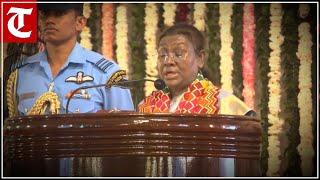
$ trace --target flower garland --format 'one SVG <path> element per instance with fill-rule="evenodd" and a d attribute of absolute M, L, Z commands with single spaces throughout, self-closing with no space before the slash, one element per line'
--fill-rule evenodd
<path fill-rule="evenodd" d="M 232 79 L 233 63 L 232 59 L 233 55 L 233 50 L 231 47 L 233 39 L 232 35 L 231 34 L 231 17 L 233 13 L 232 3 L 227 3 L 229 4 L 219 4 L 219 10 L 220 16 L 219 20 L 220 30 L 221 48 L 219 53 L 220 55 L 220 65 L 221 79 L 222 89 L 231 92 L 229 93 L 233 93 L 232 84 Z"/>
<path fill-rule="evenodd" d="M 244 99 L 242 94 L 243 90 L 243 83 L 242 66 L 241 62 L 243 54 L 243 46 L 242 48 L 243 42 L 243 26 L 238 25 L 243 23 L 243 8 L 244 4 L 237 3 L 233 5 L 233 14 L 231 17 L 232 21 L 231 32 L 233 39 L 232 44 L 232 48 L 234 52 L 233 57 L 232 83 L 233 91 L 234 95 L 241 99 L 242 100 Z"/>
<path fill-rule="evenodd" d="M 85 18 L 89 18 L 92 12 L 91 8 L 90 7 L 90 3 L 85 3 L 83 7 L 83 15 Z"/>
<path fill-rule="evenodd" d="M 144 9 L 146 4 L 142 3 L 141 4 L 137 4 L 133 5 L 131 3 L 128 7 L 130 10 L 130 16 L 128 16 L 128 20 L 130 23 L 129 44 L 131 55 L 130 63 L 131 63 L 132 74 L 132 79 L 141 79 L 145 78 L 146 74 L 145 73 L 145 64 L 146 54 L 144 37 L 145 27 L 144 21 L 145 13 Z M 136 88 L 131 89 L 131 91 L 134 103 L 134 107 L 137 107 L 138 103 L 141 102 L 144 97 L 145 97 L 143 87 L 139 86 L 136 86 L 138 87 Z"/>
<path fill-rule="evenodd" d="M 281 67 L 282 71 L 281 78 L 281 93 L 280 106 L 281 112 L 280 116 L 284 119 L 285 123 L 284 127 L 283 132 L 279 134 L 279 138 L 281 146 L 281 167 L 279 172 L 280 176 L 286 175 L 301 176 L 300 159 L 298 159 L 299 155 L 297 147 L 300 142 L 299 129 L 299 122 L 298 95 L 298 78 L 299 64 L 298 59 L 295 53 L 298 48 L 298 20 L 297 16 L 298 5 L 296 5 L 291 8 L 282 7 L 285 10 L 282 19 L 282 27 L 281 31 L 285 38 L 283 43 L 281 47 Z"/>
<path fill-rule="evenodd" d="M 168 26 L 173 26 L 174 24 L 176 13 L 177 8 L 177 4 L 173 3 L 164 3 L 163 6 L 164 11 L 163 14 L 164 21 L 164 25 L 170 27 Z"/>
<path fill-rule="evenodd" d="M 299 4 L 299 16 L 302 18 L 306 18 L 308 15 L 310 10 L 310 6 L 307 4 Z"/>
<path fill-rule="evenodd" d="M 114 7 L 112 3 L 103 3 L 102 6 L 101 11 L 102 9 L 102 16 L 101 20 L 102 26 L 101 24 L 102 36 L 102 54 L 109 59 L 113 59 L 114 54 L 113 49 L 113 39 L 114 33 L 113 35 L 114 27 L 114 14 L 113 16 L 114 11 Z"/>
<path fill-rule="evenodd" d="M 313 168 L 313 161 L 314 151 L 313 146 L 312 115 L 312 96 L 311 91 L 312 83 L 311 78 L 312 48 L 312 36 L 310 32 L 310 24 L 306 22 L 302 22 L 298 27 L 299 41 L 297 56 L 300 61 L 299 72 L 299 88 L 300 90 L 298 96 L 298 103 L 300 118 L 300 125 L 299 129 L 300 137 L 300 143 L 298 146 L 298 150 L 300 154 L 301 160 L 301 167 L 303 176 L 311 176 Z M 308 13 L 300 13 L 301 17 L 306 17 Z"/>
<path fill-rule="evenodd" d="M 222 84 L 220 83 L 221 77 L 221 73 L 219 69 L 220 65 L 220 61 L 219 50 L 221 49 L 220 28 L 219 23 L 218 25 L 219 19 L 219 4 L 216 4 L 211 3 L 207 4 L 208 11 L 207 12 L 207 17 L 209 21 L 207 21 L 207 30 L 209 50 L 208 54 L 207 63 L 209 68 L 213 73 L 209 74 L 208 77 L 216 86 L 220 86 Z"/>
<path fill-rule="evenodd" d="M 179 22 L 187 22 L 188 16 L 190 10 L 187 3 L 179 3 L 177 9 L 176 21 Z"/>
<path fill-rule="evenodd" d="M 282 130 L 283 125 L 285 121 L 279 117 L 280 105 L 280 95 L 281 97 L 280 91 L 281 91 L 280 87 L 280 83 L 281 69 L 280 65 L 281 57 L 280 59 L 281 46 L 285 38 L 281 34 L 281 24 L 283 11 L 281 5 L 282 4 L 270 4 L 270 15 L 271 13 L 270 19 L 271 21 L 269 33 L 270 33 L 270 41 L 269 45 L 271 50 L 269 61 L 270 71 L 268 74 L 269 80 L 268 86 L 270 95 L 268 105 L 269 111 L 268 118 L 271 125 L 268 130 L 269 134 L 269 145 L 268 149 L 269 153 L 268 165 L 269 163 L 267 174 L 269 176 L 279 176 L 278 171 L 280 167 L 280 162 L 279 158 L 281 154 L 280 151 L 280 142 L 278 136 Z"/>
<path fill-rule="evenodd" d="M 147 58 L 145 62 L 146 70 L 146 79 L 150 79 L 155 80 L 158 75 L 157 66 L 157 57 L 156 40 L 156 36 L 159 18 L 157 12 L 158 10 L 156 5 L 152 3 L 148 3 L 145 7 L 145 16 L 144 20 L 145 26 L 145 33 L 144 37 L 146 44 L 146 46 Z M 145 92 L 145 96 L 150 95 L 155 88 L 152 82 L 147 81 L 146 83 L 145 81 L 145 86 L 144 90 Z"/>
<path fill-rule="evenodd" d="M 188 3 L 187 6 L 188 7 L 188 11 L 186 21 L 188 24 L 192 24 L 193 20 L 193 13 L 190 12 L 194 12 L 194 3 Z"/>
<path fill-rule="evenodd" d="M 254 6 L 251 2 L 250 4 L 244 4 L 243 9 L 243 46 L 243 54 L 241 63 L 243 67 L 243 73 L 242 71 L 244 89 L 242 93 L 244 98 L 245 103 L 251 108 L 254 108 L 255 88 L 254 90 L 255 72 L 255 56 L 254 52 L 255 44 L 255 32 L 254 11 Z"/>
<path fill-rule="evenodd" d="M 262 126 L 262 135 L 261 140 L 262 138 L 261 151 L 261 175 L 265 177 L 268 167 L 268 125 L 269 127 L 268 120 L 268 110 L 269 94 L 267 85 L 268 79 L 267 73 L 271 70 L 268 64 L 268 60 L 270 53 L 270 48 L 268 42 L 269 35 L 268 31 L 270 22 L 270 4 L 256 4 L 255 7 L 256 36 L 255 41 L 256 39 L 256 45 L 257 65 L 257 89 L 258 93 L 256 94 L 257 104 L 256 111 L 259 116 L 260 113 L 260 117 Z"/>
<path fill-rule="evenodd" d="M 116 42 L 117 46 L 116 53 L 116 58 L 119 65 L 122 69 L 126 71 L 128 76 L 130 76 L 131 72 L 129 72 L 129 57 L 128 34 L 128 29 L 127 10 L 127 6 L 124 4 L 120 4 L 117 8 L 116 16 L 117 22 L 115 27 L 116 31 Z"/>
<path fill-rule="evenodd" d="M 194 26 L 200 31 L 204 32 L 205 30 L 205 24 L 206 26 L 205 22 L 206 8 L 206 4 L 204 3 L 197 3 L 195 4 L 194 5 L 194 17 L 193 15 L 194 21 Z"/>
<path fill-rule="evenodd" d="M 91 35 L 90 28 L 87 26 L 86 25 L 80 35 L 81 39 L 80 43 L 83 47 L 88 49 L 91 50 L 92 50 L 93 44 L 92 46 L 91 39 Z M 91 14 L 91 10 L 90 5 L 91 4 L 85 3 L 83 9 L 83 13 L 84 17 L 89 18 Z"/>

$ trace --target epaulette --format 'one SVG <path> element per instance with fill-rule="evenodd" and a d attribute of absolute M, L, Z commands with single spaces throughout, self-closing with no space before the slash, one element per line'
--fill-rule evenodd
<path fill-rule="evenodd" d="M 106 58 L 102 58 L 95 63 L 94 64 L 97 68 L 104 72 L 107 72 L 109 68 L 113 66 L 114 65 L 116 64 L 110 60 L 104 59 Z"/>
<path fill-rule="evenodd" d="M 105 59 L 102 55 L 96 52 L 90 50 L 84 49 L 85 50 L 86 60 L 93 64 L 95 67 L 102 71 L 106 73 L 107 72 L 109 68 L 113 67 L 116 64 L 111 60 Z"/>
<path fill-rule="evenodd" d="M 27 59 L 26 61 L 27 58 L 23 59 L 18 61 L 18 62 L 11 64 L 10 68 L 10 72 L 14 72 L 13 71 L 22 67 L 26 65 L 27 63 L 28 65 Z"/>

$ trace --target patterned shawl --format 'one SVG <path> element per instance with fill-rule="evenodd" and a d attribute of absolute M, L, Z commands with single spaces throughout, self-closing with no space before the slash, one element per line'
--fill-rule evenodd
<path fill-rule="evenodd" d="M 204 78 L 202 74 L 198 74 L 196 79 L 189 85 L 187 91 L 183 93 L 182 99 L 180 101 L 175 113 L 191 113 L 212 114 L 218 114 L 218 99 L 219 89 L 215 86 L 209 80 Z M 157 91 L 153 91 L 151 95 L 147 96 L 138 106 L 138 111 L 144 113 L 152 113 L 169 112 L 170 101 L 171 101 L 170 97 L 170 93 L 168 87 L 163 90 Z"/>

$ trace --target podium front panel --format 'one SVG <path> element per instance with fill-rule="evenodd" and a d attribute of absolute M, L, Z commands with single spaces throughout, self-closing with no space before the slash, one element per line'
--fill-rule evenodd
<path fill-rule="evenodd" d="M 71 176 L 148 177 L 175 177 L 194 176 L 198 177 L 221 176 L 260 176 L 261 125 L 258 119 L 240 116 L 223 116 L 184 114 L 142 114 L 130 112 L 116 113 L 76 114 L 61 115 L 17 117 L 5 120 L 4 133 L 4 176 L 40 176 L 44 177 Z"/>

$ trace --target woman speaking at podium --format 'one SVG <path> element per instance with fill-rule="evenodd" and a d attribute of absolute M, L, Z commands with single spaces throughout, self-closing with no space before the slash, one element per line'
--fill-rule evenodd
<path fill-rule="evenodd" d="M 168 28 L 159 36 L 158 43 L 158 54 L 157 67 L 160 78 L 167 84 L 165 89 L 152 92 L 152 94 L 148 96 L 138 105 L 138 112 L 149 113 L 169 112 L 178 113 L 219 114 L 242 115 L 254 115 L 254 112 L 242 101 L 234 95 L 219 88 L 214 85 L 202 75 L 201 70 L 204 67 L 206 54 L 205 47 L 205 39 L 201 32 L 191 25 L 185 24 L 177 24 Z"/>
<path fill-rule="evenodd" d="M 166 86 L 163 90 L 153 91 L 151 95 L 147 96 L 138 106 L 138 111 L 144 113 L 184 113 L 207 114 L 218 114 L 241 115 L 254 116 L 255 112 L 249 108 L 246 104 L 234 95 L 221 89 L 216 86 L 202 75 L 201 70 L 204 67 L 206 54 L 205 53 L 205 39 L 201 32 L 191 25 L 185 24 L 177 24 L 166 29 L 159 37 L 158 42 L 158 53 L 157 68 L 161 79 L 165 82 Z M 187 158 L 179 156 L 180 157 L 168 157 L 168 169 L 173 170 L 169 176 L 186 176 Z M 219 162 L 232 169 L 227 172 L 233 172 L 234 162 L 229 160 Z M 146 160 L 151 164 L 151 160 L 154 164 L 159 163 L 156 158 Z M 156 176 L 152 174 L 153 170 L 149 170 L 145 172 L 151 176 Z M 190 160 L 189 166 L 192 161 Z M 234 176 L 231 174 L 226 175 Z"/>

